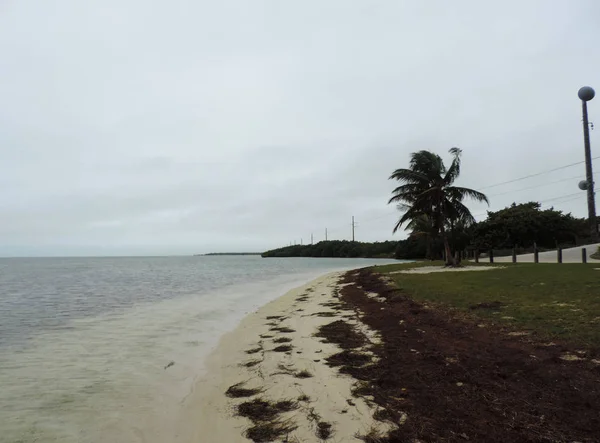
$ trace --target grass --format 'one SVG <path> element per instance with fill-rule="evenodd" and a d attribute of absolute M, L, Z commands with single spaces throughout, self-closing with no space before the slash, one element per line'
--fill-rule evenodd
<path fill-rule="evenodd" d="M 533 331 L 544 337 L 562 339 L 584 346 L 600 346 L 600 273 L 595 268 L 598 264 L 524 264 L 503 263 L 493 266 L 505 266 L 501 269 L 479 272 L 456 272 L 421 274 L 389 274 L 401 291 L 418 301 L 438 303 L 469 312 L 486 320 L 507 324 L 519 329 Z M 373 267 L 374 272 L 386 274 L 403 269 L 432 265 L 428 262 Z"/>

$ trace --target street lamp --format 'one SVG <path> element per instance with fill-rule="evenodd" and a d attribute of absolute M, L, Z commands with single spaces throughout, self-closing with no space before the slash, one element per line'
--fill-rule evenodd
<path fill-rule="evenodd" d="M 578 90 L 578 96 L 582 102 L 583 124 L 586 174 L 586 181 L 578 183 L 581 190 L 587 190 L 588 216 L 589 217 L 590 231 L 591 237 L 595 242 L 598 238 L 598 232 L 596 219 L 595 200 L 592 166 L 590 141 L 589 134 L 589 127 L 587 109 L 587 102 L 593 99 L 595 95 L 594 89 L 588 86 L 584 86 Z"/>

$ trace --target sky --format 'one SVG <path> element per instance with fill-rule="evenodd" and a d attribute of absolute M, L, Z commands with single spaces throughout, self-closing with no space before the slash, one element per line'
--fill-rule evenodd
<path fill-rule="evenodd" d="M 535 200 L 581 217 L 587 214 L 585 195 L 576 184 L 586 176 L 583 163 L 504 185 L 493 185 L 584 160 L 579 88 L 587 84 L 600 90 L 600 1 L 451 1 L 258 0 L 246 1 L 118 0 L 0 1 L 0 256 L 123 255 L 172 255 L 227 251 L 260 251 L 288 244 L 323 240 L 327 227 L 330 239 L 351 239 L 351 216 L 356 219 L 356 241 L 404 239 L 406 232 L 391 233 L 399 212 L 387 202 L 396 183 L 387 179 L 394 169 L 407 167 L 411 151 L 433 150 L 450 163 L 449 149 L 456 145 L 464 151 L 459 185 L 486 191 L 492 204 L 468 203 L 477 220 L 514 202 Z M 600 122 L 600 99 L 588 102 L 590 120 Z M 598 131 L 591 131 L 592 155 L 600 149 Z"/>

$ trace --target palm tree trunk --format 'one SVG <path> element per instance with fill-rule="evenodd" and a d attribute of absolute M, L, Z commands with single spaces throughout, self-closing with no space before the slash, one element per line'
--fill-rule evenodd
<path fill-rule="evenodd" d="M 444 247 L 445 251 L 446 261 L 446 266 L 456 266 L 456 263 L 452 254 L 448 239 L 448 237 L 444 227 L 442 223 L 441 228 L 441 229 L 440 229 L 443 240 Z"/>
<path fill-rule="evenodd" d="M 426 259 L 429 260 L 433 260 L 432 251 L 432 240 L 430 235 L 428 234 L 427 233 L 426 240 Z"/>

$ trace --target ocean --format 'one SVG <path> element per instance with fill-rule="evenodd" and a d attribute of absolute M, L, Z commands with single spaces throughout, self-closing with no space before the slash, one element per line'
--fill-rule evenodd
<path fill-rule="evenodd" d="M 78 442 L 100 443 L 167 442 L 174 440 L 176 418 L 184 400 L 203 373 L 203 362 L 223 334 L 233 329 L 244 316 L 295 287 L 328 272 L 387 263 L 392 261 L 360 259 L 261 258 L 257 256 L 199 256 L 191 257 L 53 258 L 22 258 L 0 259 L 0 443 Z"/>

